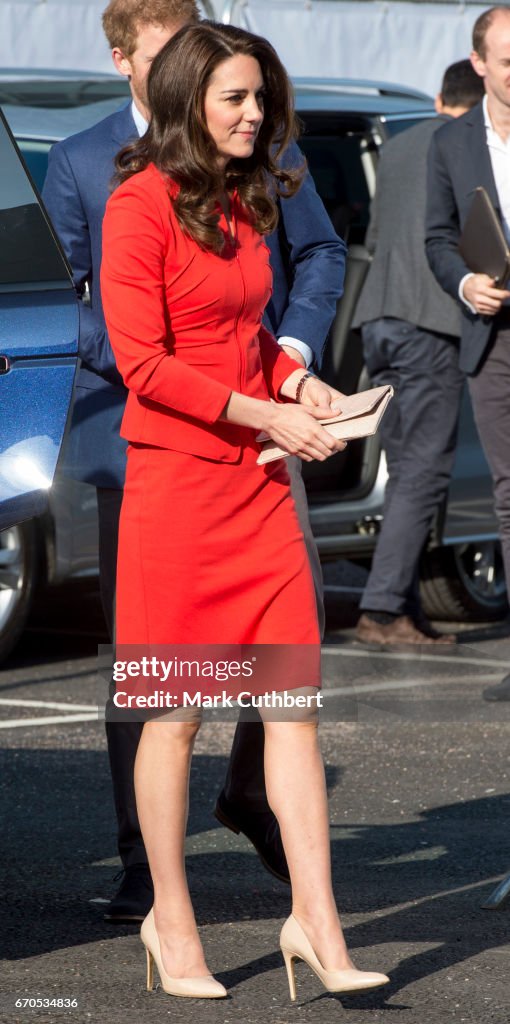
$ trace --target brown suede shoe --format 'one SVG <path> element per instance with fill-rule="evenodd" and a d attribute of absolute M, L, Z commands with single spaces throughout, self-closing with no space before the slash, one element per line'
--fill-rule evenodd
<path fill-rule="evenodd" d="M 427 636 L 433 639 L 436 643 L 443 644 L 457 644 L 457 635 L 452 633 L 442 633 L 435 629 L 425 615 L 422 612 L 418 618 L 412 619 L 416 628 Z"/>
<path fill-rule="evenodd" d="M 363 613 L 356 627 L 356 640 L 369 645 L 383 646 L 394 645 L 435 645 L 456 642 L 452 634 L 439 634 L 430 627 L 430 635 L 417 627 L 409 616 L 400 616 L 388 624 L 379 624 Z"/>

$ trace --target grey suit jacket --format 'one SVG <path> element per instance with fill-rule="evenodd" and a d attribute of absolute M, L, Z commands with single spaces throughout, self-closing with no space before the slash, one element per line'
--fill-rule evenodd
<path fill-rule="evenodd" d="M 369 251 L 375 253 L 355 313 L 353 326 L 358 327 L 364 323 L 385 317 L 401 319 L 427 330 L 458 337 L 460 333 L 460 315 L 457 306 L 438 284 L 428 265 L 425 248 L 426 173 L 427 155 L 432 137 L 450 119 L 440 116 L 420 123 L 396 136 L 384 145 L 379 163 L 376 195 L 371 206 L 371 218 L 366 240 Z"/>
<path fill-rule="evenodd" d="M 431 268 L 443 288 L 456 299 L 461 312 L 461 334 L 460 367 L 471 375 L 478 370 L 488 349 L 495 327 L 493 318 L 473 314 L 457 296 L 460 282 L 469 269 L 458 252 L 458 241 L 472 201 L 473 190 L 479 186 L 485 187 L 501 219 L 501 212 L 486 138 L 482 102 L 465 115 L 448 123 L 435 134 L 430 147 L 426 223 L 426 250 Z"/>

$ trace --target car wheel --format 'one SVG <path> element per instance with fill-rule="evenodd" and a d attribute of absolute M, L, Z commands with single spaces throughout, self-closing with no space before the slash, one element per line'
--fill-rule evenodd
<path fill-rule="evenodd" d="M 473 622 L 494 620 L 504 617 L 508 611 L 508 606 L 501 546 L 497 540 L 465 543 L 436 548 L 426 553 L 421 564 L 421 593 L 424 611 L 432 619 Z"/>
<path fill-rule="evenodd" d="M 35 527 L 32 521 L 0 531 L 0 662 L 4 660 L 14 647 L 18 640 L 24 627 L 31 607 L 37 572 L 37 548 Z"/>

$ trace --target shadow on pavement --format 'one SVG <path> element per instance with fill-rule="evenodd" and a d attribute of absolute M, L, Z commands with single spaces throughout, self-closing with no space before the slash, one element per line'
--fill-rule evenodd
<path fill-rule="evenodd" d="M 345 913 L 372 915 L 367 922 L 349 924 L 346 937 L 352 950 L 390 943 L 427 943 L 434 948 L 403 959 L 394 970 L 384 998 L 413 981 L 508 941 L 508 916 L 480 910 L 480 901 L 494 883 L 484 881 L 507 871 L 510 866 L 509 830 L 510 796 L 500 795 L 437 807 L 422 813 L 416 821 L 389 825 L 351 824 L 333 827 L 333 861 L 339 904 Z M 100 862 L 115 856 L 114 818 L 106 753 L 94 751 L 16 748 L 0 752 L 0 791 L 4 825 L 4 849 L 0 869 L 0 882 L 3 894 L 2 956 L 15 960 L 136 931 L 129 927 L 112 930 L 102 919 L 102 908 L 88 901 L 112 894 L 115 867 Z M 192 776 L 191 836 L 216 830 L 220 841 L 218 851 L 207 837 L 202 851 L 187 858 L 190 886 L 199 923 L 281 919 L 289 913 L 289 890 L 270 879 L 250 851 L 222 849 L 224 833 L 210 813 L 225 774 L 226 757 L 196 756 Z M 271 953 L 227 973 L 229 985 L 276 967 L 275 956 Z M 341 802 L 341 774 L 332 773 L 328 781 Z M 349 1007 L 370 1006 L 369 996 L 349 997 Z M 473 884 L 473 890 L 456 891 Z"/>

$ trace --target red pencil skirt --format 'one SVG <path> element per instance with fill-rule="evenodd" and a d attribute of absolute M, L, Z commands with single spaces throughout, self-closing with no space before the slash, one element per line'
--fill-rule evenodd
<path fill-rule="evenodd" d="M 116 631 L 118 644 L 245 644 L 320 644 L 315 596 L 305 545 L 290 491 L 287 471 L 283 459 L 266 466 L 256 466 L 257 450 L 246 446 L 237 464 L 217 463 L 185 453 L 137 444 L 129 446 L 127 475 L 121 514 L 117 585 Z"/>

